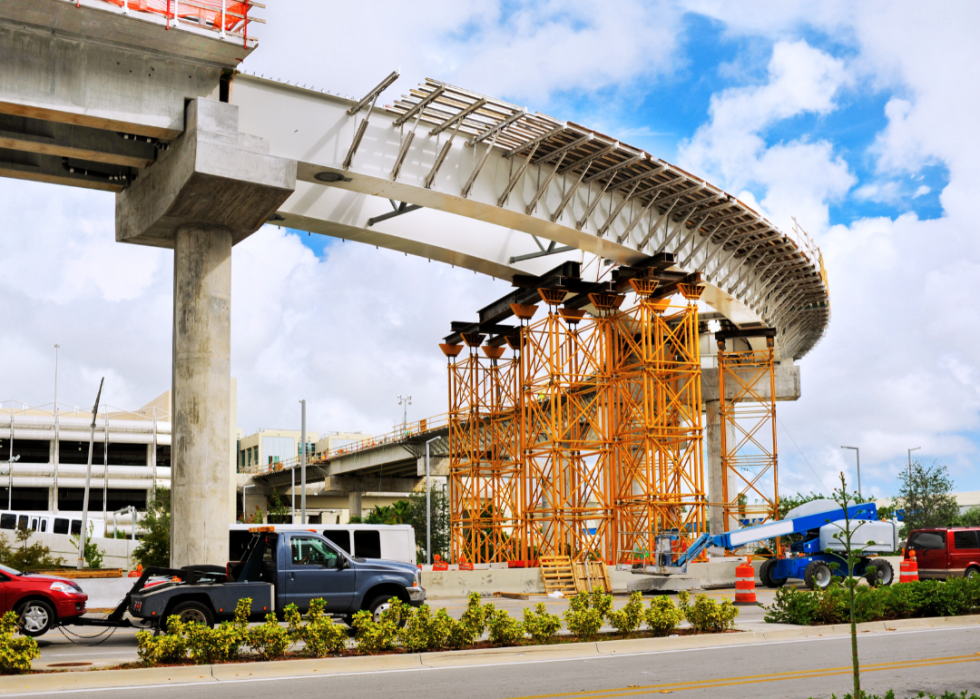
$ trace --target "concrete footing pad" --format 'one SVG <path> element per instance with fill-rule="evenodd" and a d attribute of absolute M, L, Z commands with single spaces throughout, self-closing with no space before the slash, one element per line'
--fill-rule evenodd
<path fill-rule="evenodd" d="M 635 574 L 634 579 L 627 582 L 626 590 L 629 594 L 636 591 L 647 592 L 674 592 L 701 589 L 701 579 L 686 575 L 647 575 Z"/>

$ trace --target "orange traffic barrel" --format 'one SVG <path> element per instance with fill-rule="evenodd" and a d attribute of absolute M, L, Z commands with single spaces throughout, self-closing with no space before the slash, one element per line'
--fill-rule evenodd
<path fill-rule="evenodd" d="M 736 586 L 735 605 L 757 605 L 755 589 L 755 570 L 751 563 L 746 562 L 737 566 L 736 571 Z"/>
<path fill-rule="evenodd" d="M 909 559 L 901 561 L 900 566 L 900 583 L 919 581 L 917 562 L 915 559 L 915 552 L 911 551 Z"/>

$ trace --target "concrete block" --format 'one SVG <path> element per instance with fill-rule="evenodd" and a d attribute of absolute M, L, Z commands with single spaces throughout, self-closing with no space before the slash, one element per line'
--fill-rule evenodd
<path fill-rule="evenodd" d="M 449 571 L 437 572 L 422 570 L 422 585 L 426 590 L 428 598 L 435 599 L 457 597 L 465 597 L 472 592 L 477 592 L 483 595 L 490 595 L 495 592 L 505 592 L 531 594 L 541 594 L 545 592 L 540 570 L 536 568 L 513 568 L 509 569 L 494 569 L 467 571 Z"/>
<path fill-rule="evenodd" d="M 186 131 L 153 164 L 141 171 L 139 178 L 117 196 L 116 215 L 116 241 L 173 248 L 175 232 L 182 226 L 193 225 L 221 226 L 231 232 L 233 245 L 239 242 L 262 226 L 296 188 L 296 161 L 241 147 L 237 128 L 239 107 L 207 99 L 194 99 L 187 104 Z"/>
<path fill-rule="evenodd" d="M 801 397 L 800 366 L 788 362 L 776 363 L 775 369 L 776 401 L 795 401 Z M 720 400 L 720 394 L 718 384 L 718 367 L 702 368 L 702 401 L 707 402 Z M 755 388 L 761 396 L 768 398 L 770 394 L 770 388 L 767 381 L 757 382 Z M 726 393 L 729 399 L 734 398 L 737 386 L 726 386 Z"/>

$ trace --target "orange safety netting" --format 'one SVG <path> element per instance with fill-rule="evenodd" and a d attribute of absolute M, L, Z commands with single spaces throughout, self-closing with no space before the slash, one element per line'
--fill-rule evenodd
<path fill-rule="evenodd" d="M 174 3 L 174 0 L 105 0 L 122 8 L 125 4 L 130 10 L 157 14 L 170 18 L 185 19 L 196 19 L 199 25 L 216 30 L 222 30 L 222 0 L 185 0 Z M 247 14 L 251 3 L 226 0 L 224 4 L 224 31 L 229 32 L 236 32 L 243 29 L 247 23 Z"/>

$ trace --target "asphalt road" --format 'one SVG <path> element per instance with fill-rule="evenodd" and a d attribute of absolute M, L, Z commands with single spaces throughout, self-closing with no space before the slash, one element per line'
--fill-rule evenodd
<path fill-rule="evenodd" d="M 622 697 L 652 697 L 673 692 L 688 697 L 773 699 L 841 696 L 851 688 L 849 638 L 816 639 L 787 642 L 568 660 L 552 660 L 443 668 L 434 668 L 285 679 L 251 679 L 195 685 L 139 688 L 140 699 L 160 699 L 178 696 L 184 699 L 279 699 L 285 694 L 294 699 L 342 696 L 363 699 L 389 699 L 394 696 L 442 699 L 612 699 Z M 868 692 L 881 694 L 894 688 L 897 697 L 913 696 L 920 690 L 941 694 L 944 690 L 980 692 L 980 627 L 866 635 L 860 639 L 863 687 Z M 92 690 L 103 697 L 122 696 L 134 688 Z M 75 697 L 86 692 L 73 691 Z"/>

